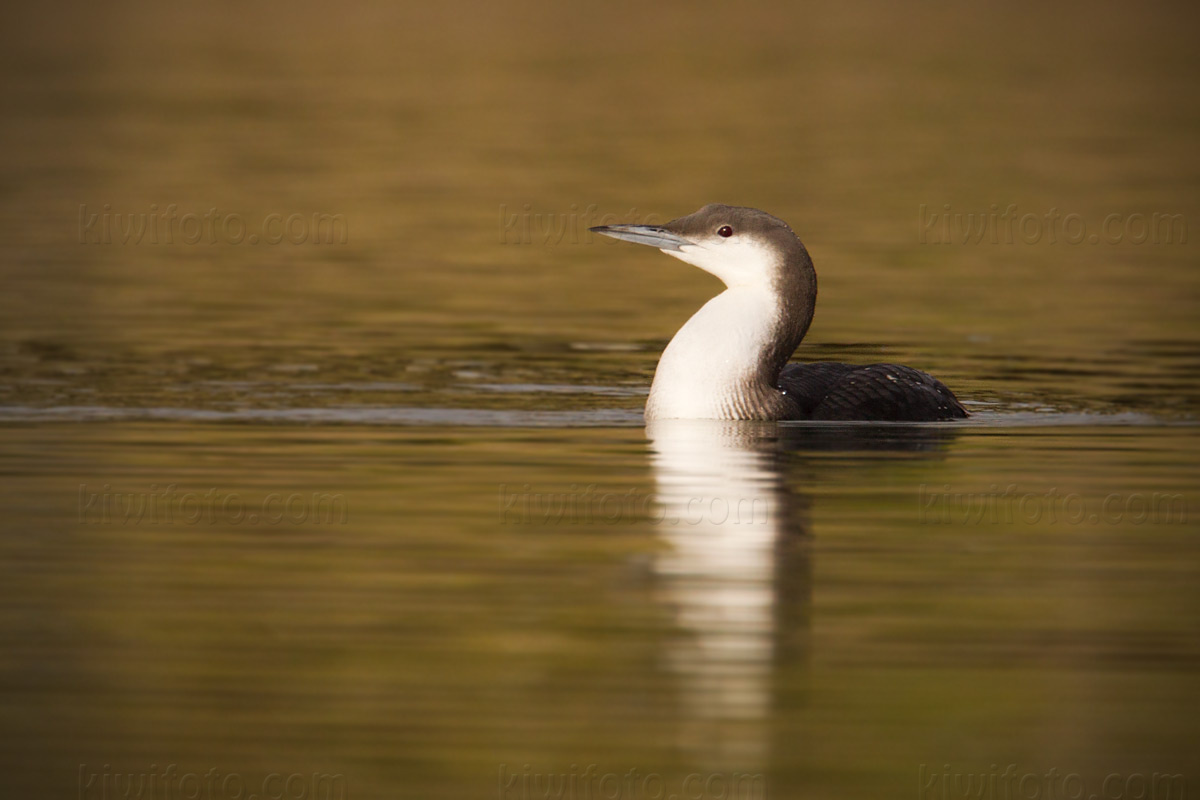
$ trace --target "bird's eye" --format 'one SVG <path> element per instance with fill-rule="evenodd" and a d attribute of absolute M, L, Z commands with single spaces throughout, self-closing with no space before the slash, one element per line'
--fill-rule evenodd
<path fill-rule="evenodd" d="M 717 232 L 719 236 L 727 238 L 733 235 L 733 231 L 732 227 L 728 225 L 723 225 L 725 226 L 720 227 Z"/>

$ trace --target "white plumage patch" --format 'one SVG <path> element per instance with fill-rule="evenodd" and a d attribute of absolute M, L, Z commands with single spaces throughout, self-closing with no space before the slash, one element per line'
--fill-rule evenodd
<path fill-rule="evenodd" d="M 737 235 L 726 238 L 714 235 L 678 249 L 661 251 L 717 276 L 729 288 L 709 301 L 680 329 L 664 351 L 657 368 L 646 409 L 647 419 L 677 418 L 737 418 L 744 415 L 737 404 L 776 333 L 780 304 L 775 294 L 773 277 L 778 267 L 779 253 L 761 243 Z"/>
<path fill-rule="evenodd" d="M 690 245 L 684 245 L 678 250 L 661 250 L 665 253 L 706 271 L 722 280 L 727 287 L 770 287 L 779 264 L 780 254 L 772 248 L 752 239 L 736 234 L 728 238 L 709 236 Z"/>

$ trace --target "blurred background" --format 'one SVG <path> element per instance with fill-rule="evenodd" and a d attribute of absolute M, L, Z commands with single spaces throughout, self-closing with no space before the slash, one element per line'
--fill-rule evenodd
<path fill-rule="evenodd" d="M 929 785 L 921 771 L 1080 772 L 1097 793 L 1105 775 L 1197 774 L 1196 410 L 1200 407 L 1200 185 L 1197 14 L 1190 6 L 709 3 L 568 5 L 533 0 L 500 4 L 35 4 L 9 9 L 0 52 L 0 460 L 3 470 L 0 764 L 13 797 L 128 797 L 96 775 L 219 770 L 259 789 L 266 775 L 342 774 L 350 797 L 544 796 L 504 774 L 658 772 L 685 798 L 687 774 L 762 774 L 772 797 L 900 797 Z M 806 555 L 780 559 L 800 578 L 772 584 L 771 656 L 744 675 L 758 697 L 697 724 L 695 687 L 669 657 L 681 634 L 680 595 L 655 563 L 671 547 L 643 512 L 609 523 L 507 524 L 504 493 L 653 492 L 667 458 L 652 463 L 639 414 L 660 348 L 718 286 L 713 278 L 654 252 L 591 237 L 590 224 L 668 221 L 711 202 L 758 206 L 788 221 L 809 247 L 822 283 L 815 321 L 797 358 L 903 362 L 934 372 L 995 427 L 843 456 L 792 441 L 781 464 L 738 463 L 799 506 Z M 1024 491 L 1075 491 L 1088 502 L 1158 493 L 1182 498 L 1183 518 L 1167 525 L 921 524 L 918 491 L 1001 492 L 1013 481 Z M 261 504 L 273 494 L 344 498 L 349 518 L 335 525 L 103 517 L 109 496 L 155 497 L 166 486 Z M 287 796 L 321 796 L 300 780 Z"/>

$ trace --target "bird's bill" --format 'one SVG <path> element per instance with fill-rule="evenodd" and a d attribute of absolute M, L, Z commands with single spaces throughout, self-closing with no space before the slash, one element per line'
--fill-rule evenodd
<path fill-rule="evenodd" d="M 592 227 L 589 231 L 618 239 L 651 246 L 666 251 L 679 251 L 682 246 L 694 243 L 659 226 L 622 224 Z"/>

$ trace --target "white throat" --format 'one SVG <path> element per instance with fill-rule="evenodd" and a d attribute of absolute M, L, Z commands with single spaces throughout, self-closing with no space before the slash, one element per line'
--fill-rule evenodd
<path fill-rule="evenodd" d="M 666 347 L 659 362 L 645 410 L 646 419 L 745 419 L 754 416 L 750 406 L 756 395 L 766 391 L 775 392 L 772 375 L 765 387 L 762 376 L 763 365 L 778 329 L 780 310 L 777 297 L 769 286 L 740 284 L 728 289 L 709 301 L 687 321 Z"/>

